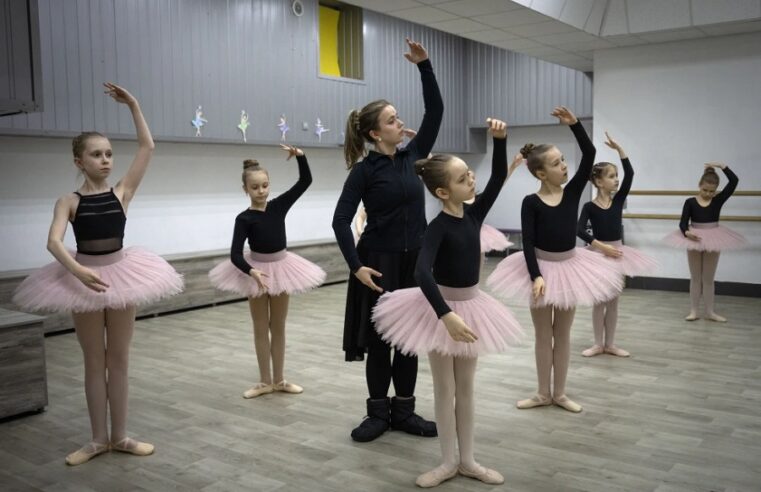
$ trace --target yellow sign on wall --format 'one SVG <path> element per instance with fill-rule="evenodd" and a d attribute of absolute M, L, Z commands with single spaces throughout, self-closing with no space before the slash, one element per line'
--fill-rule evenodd
<path fill-rule="evenodd" d="M 320 60 L 320 74 L 338 77 L 342 76 L 338 60 L 338 30 L 340 14 L 338 10 L 328 7 L 319 5 L 319 38 Z"/>

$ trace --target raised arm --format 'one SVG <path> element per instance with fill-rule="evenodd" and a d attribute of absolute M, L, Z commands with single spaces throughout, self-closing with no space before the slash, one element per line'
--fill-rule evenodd
<path fill-rule="evenodd" d="M 522 154 L 519 151 L 514 157 L 508 169 L 507 174 L 507 179 L 509 179 L 518 167 L 526 161 Z"/>
<path fill-rule="evenodd" d="M 588 179 L 593 165 L 596 154 L 596 150 L 592 142 L 589 138 L 583 126 L 571 111 L 567 108 L 560 106 L 553 111 L 552 115 L 558 118 L 560 123 L 569 126 L 575 137 L 582 153 L 582 157 L 577 170 L 574 176 L 570 180 L 565 188 L 565 193 L 569 192 L 580 197 Z"/>
<path fill-rule="evenodd" d="M 475 201 L 472 207 L 468 208 L 468 213 L 472 215 L 479 223 L 482 223 L 498 196 L 508 175 L 506 146 L 507 138 L 507 130 L 506 125 L 503 121 L 490 118 L 486 120 L 489 127 L 489 131 L 493 136 L 493 151 L 491 175 L 483 192 Z"/>
<path fill-rule="evenodd" d="M 629 193 L 633 181 L 634 171 L 625 151 L 618 142 L 611 138 L 607 131 L 605 132 L 606 138 L 605 144 L 609 147 L 617 151 L 622 164 L 624 176 L 619 189 L 614 196 L 613 201 L 615 204 L 622 205 Z"/>
<path fill-rule="evenodd" d="M 423 89 L 423 95 L 425 111 L 422 121 L 416 136 L 409 142 L 406 148 L 411 152 L 414 157 L 413 161 L 427 156 L 431 151 L 436 141 L 443 116 L 444 107 L 442 98 L 427 51 L 421 44 L 406 39 L 410 51 L 404 55 L 407 60 L 417 65 L 420 72 Z"/>
<path fill-rule="evenodd" d="M 718 199 L 723 204 L 734 192 L 739 182 L 739 179 L 735 173 L 726 165 L 718 163 L 708 163 L 707 166 L 710 165 L 713 167 L 719 167 L 723 172 L 727 178 L 728 182 L 724 187 L 721 192 L 714 197 L 714 200 Z"/>
<path fill-rule="evenodd" d="M 106 88 L 105 93 L 112 97 L 116 102 L 127 105 L 131 111 L 137 135 L 138 149 L 133 161 L 124 177 L 116 184 L 116 192 L 121 195 L 122 204 L 126 208 L 135 194 L 147 170 L 155 147 L 150 130 L 146 122 L 136 98 L 123 88 L 112 83 L 103 83 Z"/>
<path fill-rule="evenodd" d="M 297 160 L 299 173 L 299 177 L 296 183 L 288 190 L 280 195 L 276 200 L 282 204 L 287 211 L 295 202 L 308 188 L 312 182 L 312 177 L 306 156 L 301 149 L 288 145 L 281 144 L 280 147 L 288 153 L 286 160 L 289 160 L 295 156 Z"/>

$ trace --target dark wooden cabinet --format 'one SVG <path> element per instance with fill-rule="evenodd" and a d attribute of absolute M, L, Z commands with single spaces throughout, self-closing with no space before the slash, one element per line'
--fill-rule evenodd
<path fill-rule="evenodd" d="M 43 326 L 43 317 L 7 310 L 0 308 L 0 419 L 26 412 L 42 410 L 48 403 Z"/>

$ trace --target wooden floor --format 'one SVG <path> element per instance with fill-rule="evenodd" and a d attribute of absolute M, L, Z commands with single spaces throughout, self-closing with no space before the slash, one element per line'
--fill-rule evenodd
<path fill-rule="evenodd" d="M 76 468 L 64 465 L 64 456 L 90 439 L 80 350 L 72 333 L 46 339 L 50 405 L 45 413 L 0 423 L 0 490 L 101 491 L 136 490 L 254 490 L 365 491 L 414 490 L 415 476 L 439 464 L 438 441 L 390 432 L 370 444 L 353 443 L 348 434 L 365 413 L 364 363 L 344 363 L 341 345 L 345 284 L 338 284 L 292 299 L 288 325 L 287 378 L 306 387 L 302 395 L 273 394 L 247 401 L 239 395 L 258 378 L 247 303 L 238 303 L 138 321 L 131 359 L 130 433 L 156 445 L 155 456 L 140 458 L 111 453 Z M 506 485 L 496 488 L 459 476 L 436 490 L 605 491 L 688 491 L 761 490 L 761 301 L 748 298 L 717 298 L 717 310 L 731 320 L 726 324 L 682 321 L 689 305 L 686 293 L 627 290 L 621 302 L 618 344 L 634 353 L 630 360 L 604 356 L 586 359 L 579 354 L 591 342 L 590 309 L 578 309 L 573 332 L 569 395 L 585 407 L 578 416 L 556 408 L 517 411 L 513 402 L 534 392 L 533 332 L 526 308 L 513 308 L 528 334 L 524 345 L 506 354 L 481 358 L 477 375 L 476 459 L 506 475 Z M 432 386 L 427 361 L 421 360 L 417 391 L 419 413 L 433 419 Z"/>

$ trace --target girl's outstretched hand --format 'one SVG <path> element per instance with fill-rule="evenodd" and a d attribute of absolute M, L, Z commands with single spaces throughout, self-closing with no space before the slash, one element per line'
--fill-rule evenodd
<path fill-rule="evenodd" d="M 287 151 L 288 153 L 286 160 L 290 160 L 292 157 L 297 156 L 303 156 L 304 152 L 300 149 L 296 147 L 289 145 L 284 144 L 280 144 L 281 149 Z"/>
<path fill-rule="evenodd" d="M 115 84 L 107 82 L 102 85 L 107 89 L 103 92 L 113 98 L 116 102 L 129 105 L 137 103 L 137 101 L 135 97 L 125 89 Z"/>
<path fill-rule="evenodd" d="M 605 131 L 606 141 L 605 140 L 605 145 L 606 145 L 612 149 L 617 151 L 621 150 L 621 148 L 620 144 L 611 137 L 607 131 Z"/>
<path fill-rule="evenodd" d="M 404 53 L 404 57 L 412 63 L 417 64 L 424 60 L 428 59 L 428 52 L 420 43 L 412 41 L 408 38 L 406 38 L 406 42 L 409 48 L 409 52 Z"/>
<path fill-rule="evenodd" d="M 508 177 L 510 177 L 515 170 L 522 164 L 525 162 L 525 159 L 521 153 L 519 151 L 514 157 L 511 163 L 508 168 Z"/>
<path fill-rule="evenodd" d="M 492 118 L 487 118 L 486 123 L 489 131 L 493 137 L 499 139 L 503 139 L 507 138 L 507 126 L 504 121 Z"/>
<path fill-rule="evenodd" d="M 704 169 L 706 169 L 710 167 L 724 169 L 728 166 L 725 164 L 718 162 L 709 162 L 704 164 Z"/>
<path fill-rule="evenodd" d="M 552 111 L 551 115 L 558 118 L 560 123 L 566 125 L 572 125 L 579 121 L 575 116 L 572 111 L 567 108 L 563 106 L 558 106 Z"/>

